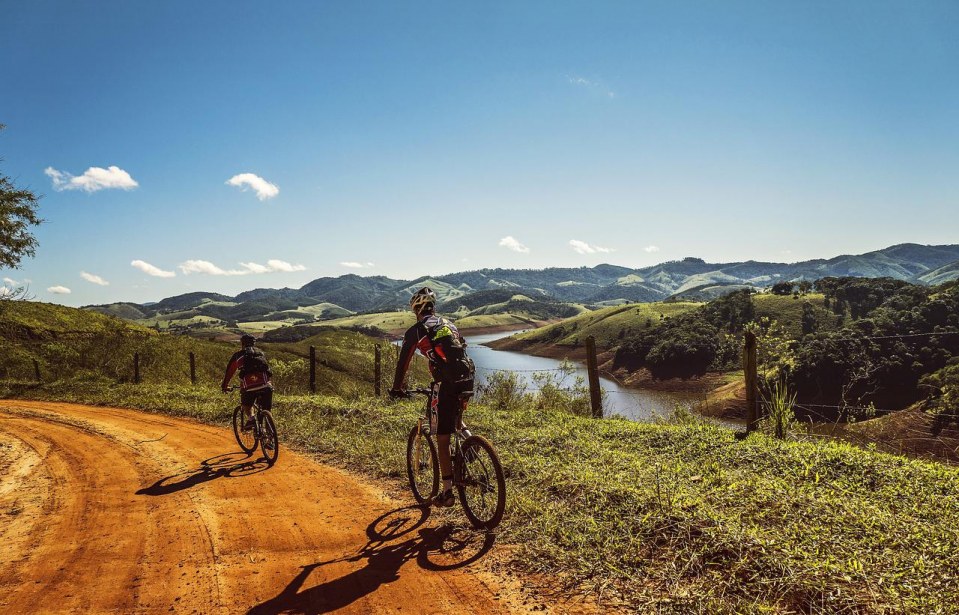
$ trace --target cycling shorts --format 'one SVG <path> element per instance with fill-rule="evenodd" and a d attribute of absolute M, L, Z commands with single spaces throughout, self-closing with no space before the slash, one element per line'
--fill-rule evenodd
<path fill-rule="evenodd" d="M 473 390 L 473 380 L 469 380 L 453 383 L 438 383 L 437 428 L 437 435 L 450 435 L 456 430 L 458 420 L 468 403 L 468 399 L 460 399 L 460 393 Z"/>
<path fill-rule="evenodd" d="M 269 411 L 272 407 L 273 387 L 266 387 L 266 388 L 250 391 L 245 391 L 241 392 L 240 401 L 241 405 L 248 407 L 253 405 L 255 401 L 261 410 Z"/>

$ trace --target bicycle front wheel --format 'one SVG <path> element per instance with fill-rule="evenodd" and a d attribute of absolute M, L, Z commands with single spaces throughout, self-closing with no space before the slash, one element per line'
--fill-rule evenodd
<path fill-rule="evenodd" d="M 249 455 L 256 449 L 258 442 L 256 431 L 252 429 L 243 432 L 243 426 L 247 418 L 244 413 L 241 406 L 237 406 L 234 411 L 232 424 L 235 437 L 237 442 L 242 450 Z"/>
<path fill-rule="evenodd" d="M 273 465 L 277 461 L 279 450 L 279 443 L 275 423 L 272 416 L 269 412 L 262 412 L 260 415 L 260 443 L 263 454 L 269 465 Z"/>
<path fill-rule="evenodd" d="M 475 435 L 467 438 L 462 445 L 462 476 L 457 488 L 458 494 L 466 515 L 474 527 L 491 530 L 499 524 L 504 514 L 506 501 L 505 478 L 499 459 L 491 443 L 484 438 Z"/>
<path fill-rule="evenodd" d="M 406 456 L 406 464 L 409 481 L 412 492 L 417 502 L 421 504 L 429 502 L 439 493 L 439 474 L 438 455 L 436 446 L 431 437 L 421 432 L 418 426 L 414 426 L 409 435 Z"/>

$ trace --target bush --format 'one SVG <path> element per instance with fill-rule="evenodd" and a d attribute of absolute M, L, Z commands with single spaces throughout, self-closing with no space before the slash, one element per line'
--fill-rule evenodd
<path fill-rule="evenodd" d="M 527 398 L 525 386 L 515 372 L 509 371 L 495 371 L 490 374 L 485 383 L 477 387 L 478 398 L 483 403 L 498 410 L 512 410 L 518 408 Z"/>

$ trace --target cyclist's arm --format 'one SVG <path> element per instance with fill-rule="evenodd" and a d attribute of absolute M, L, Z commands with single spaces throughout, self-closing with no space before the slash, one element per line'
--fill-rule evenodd
<path fill-rule="evenodd" d="M 402 391 L 404 382 L 411 361 L 417 347 L 418 337 L 418 327 L 414 326 L 407 330 L 403 342 L 397 362 L 392 389 L 392 391 Z"/>
<path fill-rule="evenodd" d="M 242 361 L 242 355 L 238 356 L 235 354 L 231 359 L 227 367 L 225 375 L 220 388 L 225 391 L 228 388 L 229 384 L 240 365 Z"/>

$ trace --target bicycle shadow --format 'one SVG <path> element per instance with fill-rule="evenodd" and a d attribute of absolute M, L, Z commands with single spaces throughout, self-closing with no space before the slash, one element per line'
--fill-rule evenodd
<path fill-rule="evenodd" d="M 241 452 L 235 452 L 215 456 L 201 462 L 198 468 L 161 478 L 151 485 L 140 489 L 134 493 L 138 495 L 161 496 L 189 489 L 201 484 L 220 478 L 228 477 L 233 478 L 257 473 L 268 469 L 269 465 L 265 459 L 251 460 L 252 455 Z"/>
<path fill-rule="evenodd" d="M 398 580 L 403 565 L 414 559 L 421 568 L 434 571 L 454 570 L 479 561 L 492 547 L 496 538 L 493 533 L 480 534 L 467 529 L 446 525 L 435 528 L 422 527 L 431 514 L 428 507 L 410 506 L 391 511 L 380 516 L 367 527 L 368 543 L 355 555 L 302 566 L 300 571 L 278 595 L 248 610 L 246 615 L 270 615 L 282 613 L 296 613 L 313 615 L 335 611 L 351 604 L 376 591 L 382 586 Z M 327 565 L 344 562 L 364 561 L 366 566 L 340 577 L 303 590 L 303 588 L 313 571 Z"/>

